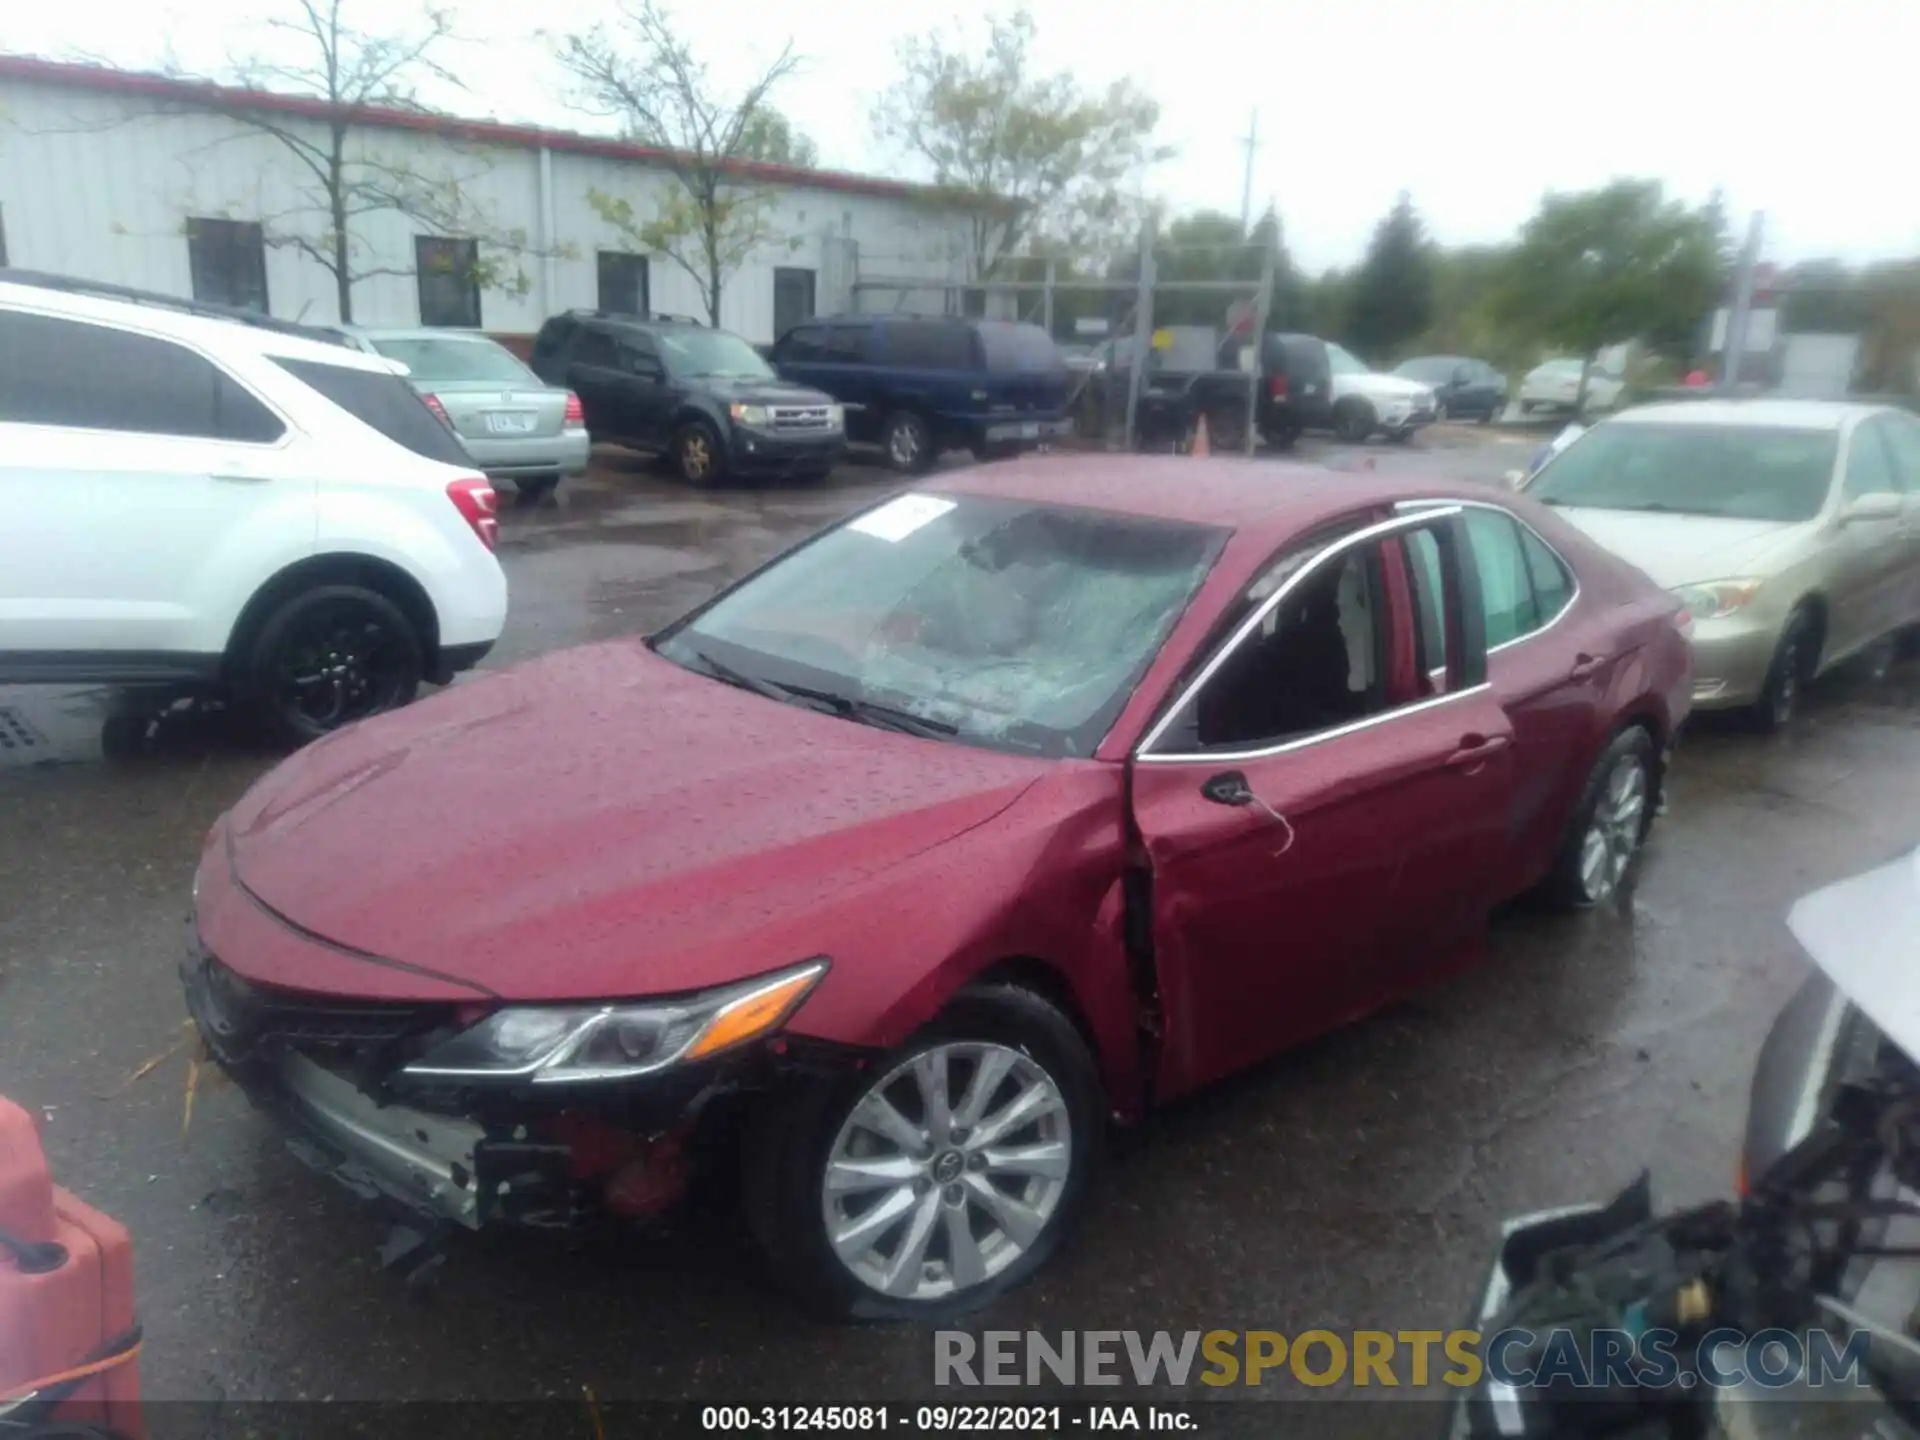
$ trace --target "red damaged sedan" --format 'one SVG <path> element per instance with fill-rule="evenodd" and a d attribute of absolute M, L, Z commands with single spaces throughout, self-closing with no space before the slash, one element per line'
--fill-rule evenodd
<path fill-rule="evenodd" d="M 1493 904 L 1535 888 L 1571 907 L 1605 902 L 1622 883 L 1651 822 L 1690 685 L 1684 612 L 1671 596 L 1524 497 L 1466 486 L 1230 462 L 1099 457 L 983 467 L 883 501 L 818 534 L 654 636 L 558 653 L 323 739 L 263 778 L 212 831 L 198 873 L 187 999 L 210 1049 L 262 1107 L 284 1117 L 301 1155 L 362 1191 L 452 1226 L 564 1225 L 597 1213 L 641 1217 L 670 1203 L 700 1165 L 740 1165 L 747 1215 L 783 1278 L 826 1308 L 853 1315 L 951 1314 L 1018 1283 L 1046 1259 L 1082 1204 L 1105 1127 L 1373 1009 L 1474 959 Z"/>

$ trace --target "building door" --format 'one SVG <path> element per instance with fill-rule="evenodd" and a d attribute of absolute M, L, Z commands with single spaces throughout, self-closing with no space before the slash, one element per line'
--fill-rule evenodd
<path fill-rule="evenodd" d="M 810 268 L 779 267 L 774 270 L 773 338 L 775 342 L 794 326 L 814 317 L 816 310 L 816 271 Z"/>

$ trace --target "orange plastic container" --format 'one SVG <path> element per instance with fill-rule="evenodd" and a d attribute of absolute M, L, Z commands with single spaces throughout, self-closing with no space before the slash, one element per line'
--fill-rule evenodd
<path fill-rule="evenodd" d="M 135 1324 L 130 1236 L 124 1227 L 53 1184 L 35 1122 L 24 1109 L 0 1096 L 0 1406 L 52 1378 L 97 1364 L 104 1367 L 82 1377 L 49 1418 L 93 1423 L 127 1435 L 141 1435 L 137 1354 L 126 1354 Z M 16 1252 L 19 1245 L 33 1248 L 24 1259 Z"/>

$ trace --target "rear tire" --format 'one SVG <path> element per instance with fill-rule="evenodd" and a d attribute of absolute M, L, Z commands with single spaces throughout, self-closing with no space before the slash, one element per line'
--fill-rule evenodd
<path fill-rule="evenodd" d="M 561 481 L 559 476 L 545 476 L 515 481 L 515 503 L 517 507 L 530 508 L 540 504 L 556 493 Z"/>
<path fill-rule="evenodd" d="M 1556 908 L 1570 910 L 1590 909 L 1615 896 L 1628 877 L 1655 815 L 1655 746 L 1647 731 L 1636 725 L 1617 734 L 1593 767 L 1573 811 L 1558 852 L 1541 890 L 1545 899 Z"/>
<path fill-rule="evenodd" d="M 835 1318 L 930 1320 L 964 1314 L 1021 1284 L 1049 1258 L 1079 1215 L 1101 1152 L 1106 1110 L 1092 1057 L 1073 1022 L 1048 1000 L 1009 983 L 965 988 L 931 1023 L 900 1049 L 841 1081 L 817 1083 L 769 1101 L 754 1118 L 743 1152 L 746 1211 L 776 1277 L 811 1307 Z M 988 1063 L 1006 1068 L 969 1128 L 946 1126 L 914 1103 L 926 1094 L 916 1060 L 938 1077 L 957 1120 L 964 1120 L 972 1078 Z M 849 1234 L 865 1217 L 886 1206 L 897 1206 L 897 1218 L 864 1238 Z M 1036 1118 L 988 1138 L 988 1132 L 1018 1104 L 1033 1104 Z M 828 1189 L 829 1170 L 852 1175 L 872 1166 L 873 1179 L 862 1187 Z M 905 1122 L 883 1131 L 853 1120 L 856 1109 Z M 986 1158 L 992 1154 L 1021 1160 L 1003 1169 Z M 899 1266 L 890 1294 L 885 1271 Z M 918 1225 L 921 1245 L 908 1254 Z M 829 1226 L 843 1235 L 837 1250 Z M 996 1193 L 1019 1203 L 996 1204 Z"/>
<path fill-rule="evenodd" d="M 930 470 L 938 458 L 931 432 L 926 422 L 915 412 L 902 410 L 889 415 L 882 429 L 881 443 L 890 468 L 901 474 L 923 474 Z"/>
<path fill-rule="evenodd" d="M 341 727 L 406 705 L 416 697 L 425 670 L 423 642 L 413 622 L 385 594 L 354 584 L 325 584 L 295 594 L 281 603 L 263 623 L 248 654 L 243 685 L 244 696 L 278 738 L 296 744 L 305 744 Z"/>

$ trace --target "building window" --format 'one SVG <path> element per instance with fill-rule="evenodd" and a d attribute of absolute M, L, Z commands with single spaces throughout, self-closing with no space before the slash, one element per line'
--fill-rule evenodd
<path fill-rule="evenodd" d="M 776 341 L 790 329 L 815 315 L 815 270 L 808 268 L 781 268 L 774 269 L 773 337 Z"/>
<path fill-rule="evenodd" d="M 600 251 L 598 255 L 598 309 L 606 313 L 644 316 L 650 312 L 650 292 L 648 259 L 644 256 L 620 252 Z"/>
<path fill-rule="evenodd" d="M 222 304 L 266 313 L 268 309 L 262 226 L 258 223 L 192 216 L 185 222 L 193 298 L 200 301 Z"/>
<path fill-rule="evenodd" d="M 477 243 L 475 239 L 417 236 L 415 242 L 420 318 L 422 325 L 479 329 L 481 322 Z"/>

